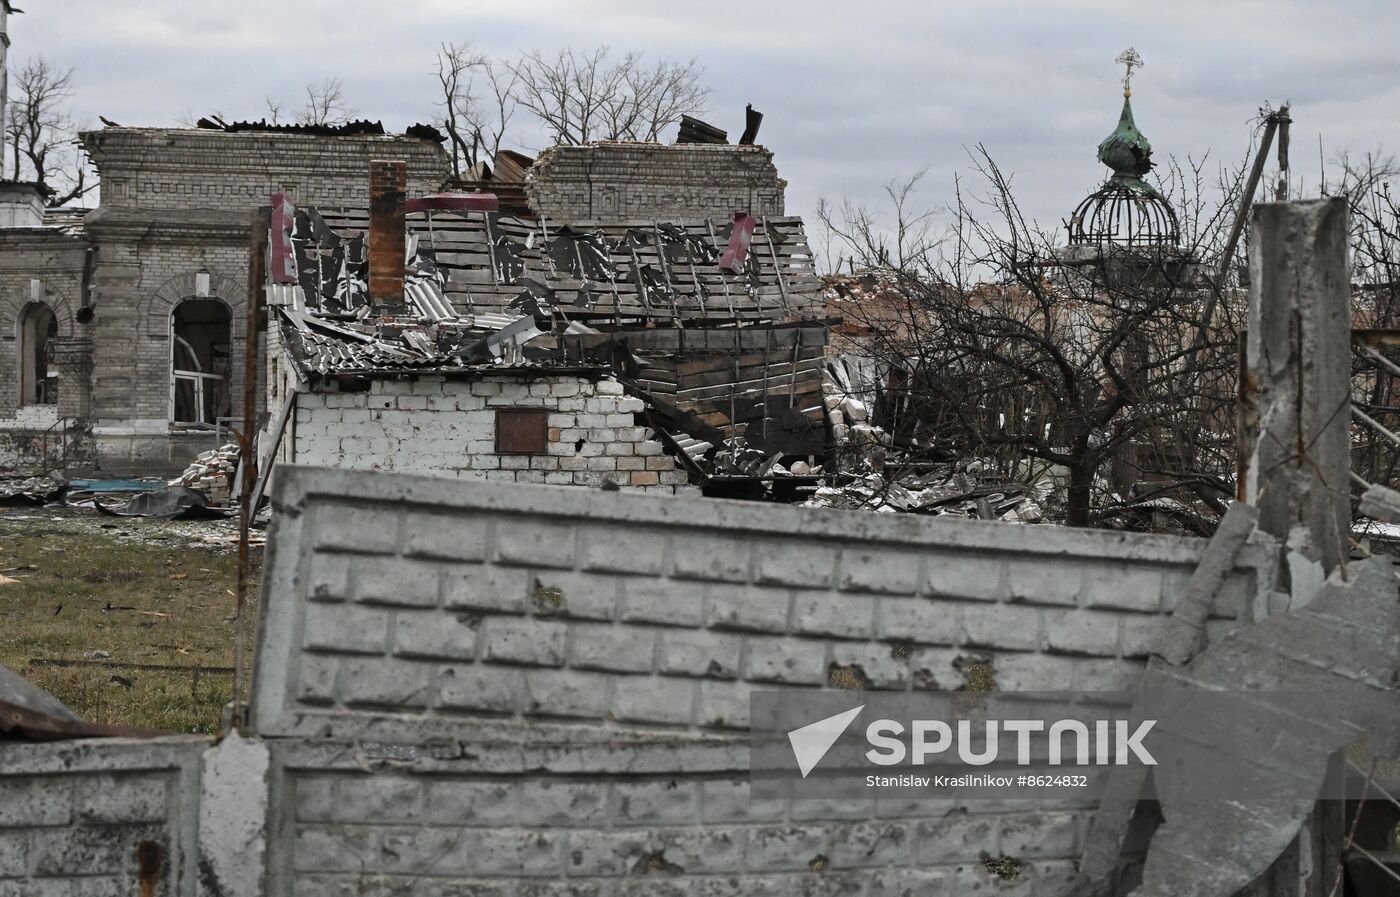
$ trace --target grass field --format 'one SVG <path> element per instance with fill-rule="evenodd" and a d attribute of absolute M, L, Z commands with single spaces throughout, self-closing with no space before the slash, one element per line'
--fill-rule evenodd
<path fill-rule="evenodd" d="M 176 732 L 213 732 L 218 728 L 222 707 L 231 698 L 233 655 L 236 552 L 222 540 L 231 530 L 225 523 L 214 524 L 218 546 L 209 545 L 208 524 L 127 521 L 70 512 L 11 508 L 0 513 L 0 663 L 49 691 L 88 721 L 130 725 Z M 256 602 L 256 579 L 249 593 Z"/>

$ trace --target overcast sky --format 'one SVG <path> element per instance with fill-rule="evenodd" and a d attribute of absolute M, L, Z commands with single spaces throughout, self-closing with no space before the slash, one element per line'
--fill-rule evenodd
<path fill-rule="evenodd" d="M 1114 128 L 1121 100 L 1117 54 L 1132 44 L 1147 62 L 1134 79 L 1134 112 L 1158 155 L 1203 156 L 1237 165 L 1248 150 L 1259 106 L 1293 100 L 1293 171 L 1316 189 L 1320 136 L 1326 158 L 1395 146 L 1400 96 L 1400 5 L 1386 0 L 1176 0 L 1170 3 L 1092 2 L 1088 0 L 906 0 L 666 3 L 607 0 L 491 3 L 468 0 L 244 0 L 216 3 L 173 0 L 18 0 L 27 12 L 11 18 L 11 68 L 35 53 L 76 69 L 75 120 L 96 126 L 98 114 L 127 125 L 172 125 L 188 113 L 260 118 L 268 95 L 294 105 L 307 82 L 338 75 L 359 112 L 393 130 L 434 117 L 433 53 L 442 41 L 469 41 L 493 55 L 605 44 L 658 57 L 697 58 L 714 93 L 703 118 L 738 135 L 747 101 L 766 114 L 759 140 L 774 151 L 780 174 L 789 180 L 788 211 L 810 216 L 820 196 L 874 201 L 886 181 L 927 167 L 923 195 L 931 207 L 946 203 L 955 174 L 968 172 L 967 148 L 981 142 L 1013 177 L 1022 206 L 1045 225 L 1056 225 L 1105 174 L 1094 158 L 1096 144 Z M 539 135 L 521 133 L 524 150 L 538 150 Z"/>

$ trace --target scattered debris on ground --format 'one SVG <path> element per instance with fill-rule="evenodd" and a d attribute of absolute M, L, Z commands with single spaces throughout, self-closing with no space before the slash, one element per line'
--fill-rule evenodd
<path fill-rule="evenodd" d="M 170 486 L 160 490 L 137 494 L 120 506 L 108 506 L 97 500 L 93 499 L 93 507 L 102 514 L 111 516 L 157 518 L 170 520 L 187 519 L 223 518 L 228 516 L 226 511 L 210 507 L 204 493 L 181 486 Z"/>
<path fill-rule="evenodd" d="M 92 510 L 55 505 L 41 508 L 0 509 L 0 575 L 11 581 L 0 585 L 0 664 L 53 695 L 82 719 L 98 725 L 118 724 L 178 732 L 216 732 L 221 710 L 232 691 L 234 590 L 236 579 L 236 522 L 231 520 L 167 520 L 100 516 Z M 255 575 L 262 552 L 255 547 Z"/>
<path fill-rule="evenodd" d="M 68 483 L 59 476 L 51 475 L 20 478 L 10 478 L 0 479 L 0 506 L 37 506 L 60 499 L 68 488 Z"/>

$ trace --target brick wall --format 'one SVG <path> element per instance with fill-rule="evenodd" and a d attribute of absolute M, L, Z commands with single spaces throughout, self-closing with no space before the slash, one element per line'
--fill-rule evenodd
<path fill-rule="evenodd" d="M 430 141 L 400 136 L 321 136 L 273 132 L 236 132 L 190 129 L 109 128 L 85 133 L 80 138 L 101 175 L 101 206 L 108 208 L 161 210 L 182 209 L 223 209 L 248 211 L 267 203 L 272 192 L 287 192 L 297 205 L 366 207 L 368 203 L 368 172 L 371 159 L 406 160 L 410 195 L 424 195 L 439 190 L 449 175 L 449 161 L 441 146 Z"/>
<path fill-rule="evenodd" d="M 368 393 L 303 392 L 299 395 L 294 427 L 295 462 L 302 464 L 359 469 L 445 474 L 459 478 L 557 485 L 599 486 L 605 478 L 622 485 L 660 492 L 688 491 L 687 476 L 636 417 L 644 405 L 639 399 L 623 396 L 619 383 L 575 377 L 556 377 L 528 382 L 496 376 L 472 381 L 425 376 L 414 381 L 374 380 Z M 539 408 L 549 410 L 547 454 L 498 454 L 495 447 L 496 408 Z"/>
<path fill-rule="evenodd" d="M 748 801 L 746 722 L 751 689 L 818 689 L 857 665 L 864 687 L 895 690 L 959 687 L 971 659 L 989 665 L 1001 690 L 1131 688 L 1145 663 L 1146 647 L 1201 556 L 1201 541 L 1081 530 L 835 512 L 697 499 L 680 503 L 649 496 L 284 468 L 263 593 L 254 718 L 259 733 L 272 740 L 279 784 L 272 810 L 283 836 L 269 852 L 269 894 L 316 894 L 453 891 L 591 893 L 665 890 L 677 894 L 809 893 L 1058 894 L 1071 874 L 1090 808 L 1078 803 Z M 1232 576 L 1213 633 L 1251 617 L 1272 574 L 1266 549 L 1249 548 Z M 981 860 L 1004 853 L 1025 863 L 1016 882 L 998 881 Z"/>
<path fill-rule="evenodd" d="M 20 320 L 26 308 L 37 299 L 54 313 L 60 337 L 72 337 L 84 328 L 73 319 L 82 302 L 82 276 L 86 246 L 84 241 L 55 229 L 0 229 L 0 418 L 10 417 L 18 407 L 19 391 L 19 342 Z M 61 384 L 60 389 L 77 389 L 78 384 Z"/>
<path fill-rule="evenodd" d="M 756 215 L 783 215 L 786 181 L 778 177 L 771 152 L 760 146 L 630 143 L 602 143 L 579 146 L 556 146 L 543 151 L 527 174 L 527 192 L 531 209 L 554 221 L 641 219 L 649 222 L 684 217 L 730 218 L 736 212 L 751 212 Z"/>
<path fill-rule="evenodd" d="M 93 277 L 95 318 L 84 334 L 93 340 L 91 411 L 95 470 L 108 474 L 145 473 L 170 474 L 183 468 L 195 453 L 210 447 L 214 437 L 173 432 L 169 425 L 170 313 L 178 302 L 195 295 L 195 277 L 208 273 L 212 295 L 232 309 L 233 413 L 241 413 L 248 234 L 250 215 L 276 191 L 288 192 L 297 204 L 364 207 L 368 202 L 369 162 L 376 158 L 405 160 L 411 196 L 438 191 L 448 175 L 448 159 L 438 144 L 413 138 L 388 136 L 321 137 L 298 134 L 165 129 L 111 128 L 86 133 L 81 138 L 101 177 L 100 208 L 86 216 L 86 237 L 47 235 L 45 245 L 34 244 L 38 237 L 0 233 L 7 250 L 0 261 L 0 418 L 13 403 L 12 357 L 3 336 L 15 332 L 8 324 L 31 277 L 42 277 L 55 300 L 71 306 L 67 316 L 60 314 L 61 334 L 70 336 L 71 313 L 79 306 L 83 249 L 94 244 L 98 251 Z M 27 239 L 22 252 L 9 252 L 9 244 Z M 56 265 L 55 252 L 67 253 Z"/>
<path fill-rule="evenodd" d="M 406 236 L 405 214 L 407 167 L 402 161 L 376 160 L 370 163 L 370 217 L 367 245 L 369 270 L 368 285 L 371 301 L 381 315 L 405 311 L 404 280 L 405 267 L 404 248 Z"/>
<path fill-rule="evenodd" d="M 97 241 L 99 262 L 94 273 L 94 322 L 87 328 L 93 339 L 92 394 L 91 410 L 98 472 L 110 474 L 134 473 L 168 475 L 183 469 L 198 452 L 214 447 L 215 435 L 173 432 L 170 425 L 171 315 L 183 300 L 207 297 L 221 301 L 230 311 L 231 412 L 241 415 L 246 321 L 247 214 L 222 229 L 187 229 L 177 224 L 99 220 L 89 226 Z M 208 289 L 204 297 L 197 294 L 205 281 Z"/>

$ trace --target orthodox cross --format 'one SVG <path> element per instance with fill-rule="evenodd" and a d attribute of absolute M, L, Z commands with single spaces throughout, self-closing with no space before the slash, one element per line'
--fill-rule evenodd
<path fill-rule="evenodd" d="M 1131 96 L 1130 85 L 1130 80 L 1135 69 L 1143 67 L 1145 62 L 1133 47 L 1123 51 L 1114 61 L 1125 66 L 1125 74 L 1123 79 L 1124 97 Z"/>

